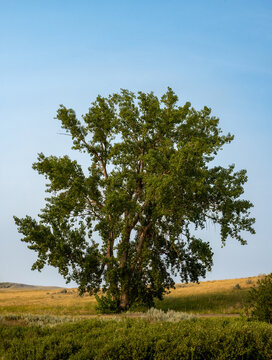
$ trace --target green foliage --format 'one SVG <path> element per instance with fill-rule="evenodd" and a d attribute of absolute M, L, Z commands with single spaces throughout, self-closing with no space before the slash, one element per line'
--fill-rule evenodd
<path fill-rule="evenodd" d="M 154 308 L 150 308 L 146 313 L 147 319 L 150 321 L 160 321 L 177 322 L 183 320 L 193 319 L 197 317 L 196 316 L 192 314 L 170 310 L 169 310 L 165 312 L 159 309 Z"/>
<path fill-rule="evenodd" d="M 238 283 L 232 288 L 235 290 L 241 290 L 241 287 L 239 283 Z"/>
<path fill-rule="evenodd" d="M 69 322 L 73 322 L 78 321 L 78 318 L 72 317 L 63 316 L 41 315 L 34 315 L 30 314 L 22 315 L 24 314 L 19 315 L 13 314 L 6 314 L 8 315 L 3 315 L 5 316 L 0 315 L 0 322 L 4 323 L 9 322 L 15 323 L 17 322 L 22 323 L 25 325 L 46 326 L 53 326 L 57 324 Z"/>
<path fill-rule="evenodd" d="M 249 201 L 242 199 L 243 186 L 247 180 L 246 170 L 234 171 L 234 164 L 228 167 L 212 166 L 211 162 L 224 145 L 231 142 L 233 138 L 231 134 L 223 135 L 218 125 L 219 119 L 211 115 L 211 109 L 205 107 L 198 112 L 188 102 L 178 106 L 178 98 L 169 87 L 167 92 L 159 100 L 152 92 L 147 94 L 140 92 L 136 95 L 126 90 L 106 98 L 98 96 L 80 122 L 73 110 L 62 106 L 56 113 L 63 129 L 72 137 L 72 149 L 85 153 L 90 166 L 86 171 L 75 161 L 66 156 L 62 157 L 39 155 L 33 168 L 48 179 L 46 205 L 39 215 L 39 221 L 28 216 L 21 219 L 15 217 L 15 222 L 29 248 L 37 253 L 38 257 L 32 268 L 40 270 L 47 264 L 56 267 L 68 282 L 72 280 L 78 284 L 80 293 L 97 294 L 103 283 L 103 291 L 114 299 L 118 299 L 119 308 L 124 310 L 136 303 L 152 307 L 155 298 L 160 299 L 174 285 L 173 276 L 179 274 L 182 281 L 196 281 L 211 269 L 213 254 L 209 243 L 192 235 L 192 229 L 204 229 L 207 220 L 220 225 L 222 244 L 230 237 L 236 238 L 241 244 L 247 243 L 241 235 L 245 230 L 254 233 L 253 225 L 254 221 L 249 212 L 252 205 Z"/>
<path fill-rule="evenodd" d="M 262 321 L 265 321 L 272 324 L 272 273 L 258 280 L 257 287 L 250 289 L 246 311 L 247 315 L 252 318 Z"/>
<path fill-rule="evenodd" d="M 98 320 L 85 321 L 58 325 L 54 327 L 20 326 L 14 326 L 0 325 L 0 353 L 3 359 L 46 360 L 69 359 L 74 360 L 105 359 L 144 360 L 151 359 L 216 359 L 220 360 L 231 359 L 252 360 L 259 359 L 267 360 L 272 358 L 272 327 L 268 324 L 256 322 L 248 322 L 238 319 L 194 319 L 175 322 L 159 321 L 149 323 L 145 320 L 102 321 Z"/>
<path fill-rule="evenodd" d="M 119 299 L 113 299 L 111 295 L 108 293 L 106 296 L 102 295 L 101 296 L 95 295 L 95 296 L 97 302 L 97 304 L 95 308 L 98 313 L 106 314 L 117 313 L 120 311 L 119 303 Z"/>

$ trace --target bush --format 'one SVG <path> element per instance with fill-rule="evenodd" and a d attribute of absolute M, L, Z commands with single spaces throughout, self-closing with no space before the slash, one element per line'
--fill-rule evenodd
<path fill-rule="evenodd" d="M 72 322 L 77 322 L 79 319 L 75 317 L 62 316 L 44 315 L 20 314 L 22 315 L 11 314 L 7 314 L 5 315 L 0 315 L 0 323 L 6 324 L 11 322 L 19 324 L 23 324 L 29 326 L 33 326 L 31 325 L 44 327 L 45 326 L 54 326 L 58 324 Z"/>
<path fill-rule="evenodd" d="M 101 295 L 100 297 L 97 295 L 95 295 L 95 296 L 97 303 L 96 307 L 95 308 L 98 313 L 107 314 L 111 314 L 120 312 L 119 301 L 112 298 L 112 297 L 109 293 L 107 296 Z"/>
<path fill-rule="evenodd" d="M 261 322 L 249 322 L 239 319 L 198 319 L 175 322 L 155 322 L 149 323 L 145 320 L 128 319 L 117 322 L 112 320 L 104 321 L 93 319 L 74 323 L 59 324 L 55 327 L 17 326 L 0 325 L 0 358 L 7 360 L 67 360 L 88 360 L 93 359 L 97 360 L 114 359 L 132 360 L 165 359 L 169 360 L 184 359 L 202 359 L 225 360 L 229 359 L 242 360 L 265 360 L 272 359 L 272 326 Z"/>
<path fill-rule="evenodd" d="M 232 288 L 235 290 L 241 290 L 241 287 L 239 283 L 238 283 Z"/>
<path fill-rule="evenodd" d="M 192 319 L 197 317 L 195 315 L 182 312 L 178 312 L 173 310 L 169 310 L 166 312 L 163 311 L 155 308 L 152 308 L 147 311 L 146 315 L 148 320 L 151 321 L 160 321 L 177 322 L 179 321 Z"/>
<path fill-rule="evenodd" d="M 246 284 L 254 284 L 254 281 L 253 280 L 249 278 L 249 279 L 246 280 Z"/>
<path fill-rule="evenodd" d="M 249 292 L 248 303 L 246 308 L 246 312 L 249 317 L 257 320 L 264 321 L 269 322 L 267 323 L 272 323 L 272 273 L 258 280 L 256 288 L 251 288 Z"/>

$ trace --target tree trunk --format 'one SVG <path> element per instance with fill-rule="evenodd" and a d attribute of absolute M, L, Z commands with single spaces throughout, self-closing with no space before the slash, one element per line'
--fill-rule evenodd
<path fill-rule="evenodd" d="M 126 310 L 129 304 L 129 302 L 128 291 L 126 290 L 124 290 L 120 297 L 120 306 L 121 310 Z"/>

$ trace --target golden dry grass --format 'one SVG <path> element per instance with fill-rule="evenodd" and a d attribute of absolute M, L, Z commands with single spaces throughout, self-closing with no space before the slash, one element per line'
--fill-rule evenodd
<path fill-rule="evenodd" d="M 156 303 L 157 307 L 165 310 L 170 309 L 210 314 L 213 313 L 235 313 L 240 312 L 244 299 L 249 288 L 256 284 L 258 277 L 252 277 L 250 278 L 245 278 L 211 281 L 204 281 L 197 284 L 177 284 L 176 289 L 166 296 L 164 300 Z M 77 289 L 68 289 L 67 293 L 63 293 L 61 289 L 30 289 L 0 288 L 0 314 L 21 313 L 41 314 L 64 315 L 87 315 L 96 314 L 95 308 L 96 302 L 95 298 L 87 295 L 81 296 L 78 295 Z M 236 284 L 240 284 L 241 290 L 234 289 Z"/>
<path fill-rule="evenodd" d="M 200 284 L 195 283 L 183 284 L 176 284 L 176 289 L 168 296 L 184 296 L 191 295 L 206 294 L 218 292 L 227 292 L 232 291 L 235 286 L 239 284 L 242 289 L 249 289 L 252 285 L 257 283 L 257 281 L 262 275 L 258 276 L 245 278 L 229 279 L 223 280 L 205 281 L 198 283 Z"/>
<path fill-rule="evenodd" d="M 10 288 L 6 289 L 0 289 L 0 314 L 13 313 L 21 313 L 44 314 L 64 315 L 85 314 L 94 314 L 96 301 L 95 298 L 87 295 L 80 297 L 76 289 L 69 289 L 67 293 L 61 293 L 62 289 L 46 290 L 42 289 L 21 289 Z"/>
<path fill-rule="evenodd" d="M 260 276 L 253 277 L 210 281 L 204 281 L 197 284 L 193 283 L 185 284 L 176 284 L 176 289 L 169 294 L 163 301 L 158 301 L 156 304 L 157 307 L 164 310 L 171 309 L 179 311 L 192 312 L 202 314 L 237 314 L 242 312 L 249 289 L 256 284 Z M 237 284 L 239 285 L 237 289 Z"/>

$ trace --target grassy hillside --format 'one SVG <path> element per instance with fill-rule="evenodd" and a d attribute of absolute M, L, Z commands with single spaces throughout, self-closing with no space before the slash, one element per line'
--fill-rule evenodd
<path fill-rule="evenodd" d="M 198 284 L 177 284 L 176 289 L 166 296 L 164 300 L 156 302 L 156 307 L 164 310 L 171 309 L 178 311 L 182 311 L 203 314 L 236 314 L 241 311 L 249 288 L 256 284 L 258 277 L 201 282 Z M 6 288 L 0 288 L 0 314 L 14 313 L 19 314 L 27 313 L 36 314 L 71 315 L 96 315 L 95 307 L 96 303 L 94 298 L 87 295 L 79 297 L 76 289 L 49 289 L 37 288 L 10 287 Z"/>
<path fill-rule="evenodd" d="M 226 280 L 208 281 L 201 282 L 198 284 L 191 283 L 187 284 L 176 284 L 176 289 L 169 294 L 163 301 L 158 301 L 155 306 L 163 310 L 172 309 L 178 311 L 182 311 L 203 314 L 237 314 L 241 312 L 249 289 L 256 284 L 259 277 L 250 277 L 248 278 L 230 279 Z"/>
<path fill-rule="evenodd" d="M 97 317 L 95 309 L 96 302 L 94 298 L 87 295 L 79 297 L 76 289 L 45 289 L 12 287 L 0 288 L 0 359 L 11 360 L 17 359 L 34 360 L 79 359 L 83 360 L 92 359 L 133 359 L 137 360 L 144 359 L 229 359 L 253 360 L 257 359 L 272 360 L 272 325 L 259 322 L 247 321 L 247 318 L 219 317 L 224 314 L 237 314 L 241 311 L 249 289 L 256 284 L 258 277 L 202 282 L 198 284 L 177 284 L 175 289 L 155 305 L 162 310 L 172 309 L 180 312 L 170 311 L 166 313 L 152 308 L 146 313 L 137 313 Z M 217 318 L 201 318 L 197 315 L 191 315 L 182 311 L 201 314 Z"/>
<path fill-rule="evenodd" d="M 19 283 L 7 282 L 0 282 L 0 289 L 6 288 L 13 289 L 29 289 L 36 290 L 57 289 L 61 287 L 51 286 L 40 286 L 24 284 Z"/>

